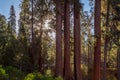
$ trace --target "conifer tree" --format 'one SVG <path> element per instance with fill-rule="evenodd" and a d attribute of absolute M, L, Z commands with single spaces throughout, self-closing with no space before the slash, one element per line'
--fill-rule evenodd
<path fill-rule="evenodd" d="M 93 80 L 101 80 L 100 73 L 101 75 L 100 71 L 101 65 L 101 21 L 100 17 L 101 13 L 100 15 L 101 9 L 101 0 L 95 0 L 95 9 L 94 16 L 95 14 L 94 21 L 94 29 L 95 41 L 94 45 L 95 43 L 94 48 L 94 69 L 93 76 Z"/>
<path fill-rule="evenodd" d="M 80 21 L 80 5 L 79 0 L 74 0 L 74 76 L 75 80 L 82 80 L 81 69 L 81 55 L 80 57 L 81 53 L 81 39 L 80 32 L 81 34 Z"/>
<path fill-rule="evenodd" d="M 11 33 L 12 35 L 16 33 L 16 19 L 15 10 L 13 5 L 11 5 L 10 12 L 10 17 L 7 19 L 9 19 L 8 24 L 11 30 Z"/>

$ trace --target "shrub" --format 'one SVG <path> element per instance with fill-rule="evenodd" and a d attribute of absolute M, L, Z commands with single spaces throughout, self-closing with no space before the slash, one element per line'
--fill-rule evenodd
<path fill-rule="evenodd" d="M 6 72 L 2 67 L 0 64 L 0 80 L 8 80 L 8 74 L 6 74 Z"/>
<path fill-rule="evenodd" d="M 26 80 L 42 80 L 40 79 L 44 76 L 42 74 L 38 73 L 30 73 L 23 79 Z"/>
<path fill-rule="evenodd" d="M 56 77 L 55 80 L 63 80 L 62 77 Z"/>
<path fill-rule="evenodd" d="M 40 79 L 42 80 L 54 80 L 54 78 L 50 76 L 45 76 Z"/>
<path fill-rule="evenodd" d="M 8 66 L 4 68 L 6 71 L 6 72 L 9 76 L 9 80 L 23 80 L 24 78 L 24 73 L 20 70 L 16 68 L 11 66 Z"/>
<path fill-rule="evenodd" d="M 23 79 L 26 80 L 64 80 L 60 77 L 56 78 L 51 77 L 53 76 L 47 75 L 43 76 L 42 74 L 38 73 L 30 73 Z"/>

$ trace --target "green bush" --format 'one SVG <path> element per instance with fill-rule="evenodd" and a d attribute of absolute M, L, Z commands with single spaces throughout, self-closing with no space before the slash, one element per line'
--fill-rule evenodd
<path fill-rule="evenodd" d="M 8 80 L 8 74 L 6 74 L 6 72 L 2 67 L 0 64 L 0 80 Z"/>
<path fill-rule="evenodd" d="M 56 78 L 54 79 L 56 80 L 63 80 L 62 77 L 58 77 Z"/>
<path fill-rule="evenodd" d="M 11 66 L 8 66 L 4 68 L 6 71 L 6 72 L 9 76 L 9 80 L 23 80 L 24 78 L 24 73 L 20 70 L 16 68 Z"/>
<path fill-rule="evenodd" d="M 2 68 L 1 64 L 0 67 L 0 80 L 64 80 L 60 77 L 54 78 L 50 75 L 50 71 L 48 71 L 46 75 L 43 76 L 43 75 L 38 72 L 30 73 L 25 76 L 25 74 L 20 70 L 14 67 L 10 66 L 9 66 Z"/>
<path fill-rule="evenodd" d="M 43 75 L 39 73 L 30 73 L 23 79 L 26 80 L 41 80 L 42 77 L 43 79 Z"/>
<path fill-rule="evenodd" d="M 25 74 L 20 70 L 14 67 L 10 66 L 9 66 L 2 68 L 1 64 L 0 67 L 0 80 L 64 80 L 60 77 L 54 78 L 50 75 L 50 71 L 47 71 L 47 74 L 43 76 L 43 75 L 38 72 L 30 73 L 25 76 Z"/>
<path fill-rule="evenodd" d="M 43 80 L 54 80 L 54 78 L 50 76 L 46 76 L 48 75 L 45 76 L 40 79 Z"/>
<path fill-rule="evenodd" d="M 60 77 L 56 78 L 54 78 L 51 76 L 47 75 L 43 76 L 42 74 L 38 73 L 30 73 L 23 79 L 26 80 L 64 80 Z"/>

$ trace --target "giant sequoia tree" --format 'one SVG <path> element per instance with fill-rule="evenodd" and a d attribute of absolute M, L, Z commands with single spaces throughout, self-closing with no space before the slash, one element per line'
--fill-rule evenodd
<path fill-rule="evenodd" d="M 55 73 L 56 76 L 62 76 L 63 71 L 62 62 L 62 30 L 61 32 L 62 28 L 62 12 L 61 7 L 62 9 L 61 5 L 62 7 L 61 2 L 61 0 L 57 1 L 56 2 L 56 60 Z"/>
<path fill-rule="evenodd" d="M 82 80 L 81 73 L 81 61 L 80 63 L 81 59 L 80 61 L 81 47 L 81 41 L 80 37 L 81 39 L 80 34 L 80 7 L 79 0 L 74 0 L 74 73 L 75 77 L 74 75 L 75 79 L 76 80 Z"/>
<path fill-rule="evenodd" d="M 101 20 L 100 22 L 101 18 L 100 20 L 101 5 L 101 0 L 95 0 L 95 10 L 94 14 L 95 12 L 94 16 L 95 14 L 94 21 L 94 33 L 95 37 L 94 48 L 94 67 L 93 80 L 101 80 L 100 76 L 100 72 L 101 66 L 100 68 L 101 64 L 100 66 L 101 62 Z"/>
<path fill-rule="evenodd" d="M 65 5 L 63 6 L 65 6 L 64 10 L 65 8 L 64 13 L 64 17 L 65 15 L 64 20 L 64 80 L 71 80 L 71 74 L 70 61 L 70 0 L 65 0 Z"/>

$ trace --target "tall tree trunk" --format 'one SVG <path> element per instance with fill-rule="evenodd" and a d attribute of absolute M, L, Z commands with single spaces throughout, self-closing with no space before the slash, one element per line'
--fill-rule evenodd
<path fill-rule="evenodd" d="M 31 7 L 32 11 L 31 17 L 32 15 L 31 22 L 31 26 L 32 24 L 31 29 L 32 41 L 32 59 L 33 69 L 35 65 L 35 59 L 33 58 L 35 58 L 34 54 L 35 56 L 34 52 L 35 54 L 35 49 L 34 36 L 34 26 L 33 15 L 34 17 L 33 10 L 33 0 L 32 0 L 31 5 L 32 3 L 32 9 Z"/>
<path fill-rule="evenodd" d="M 94 28 L 95 41 L 94 45 L 95 43 L 94 48 L 94 67 L 93 70 L 94 68 L 93 76 L 93 80 L 101 80 L 100 75 L 101 61 L 101 21 L 100 17 L 101 7 L 101 0 L 95 0 L 95 11 L 94 24 L 95 27 Z"/>
<path fill-rule="evenodd" d="M 93 51 L 92 46 L 93 48 L 92 44 L 91 33 L 91 29 L 90 25 L 89 25 L 92 19 L 93 15 L 92 13 L 91 16 L 88 21 L 89 22 L 87 28 L 88 26 L 88 41 L 87 39 L 88 43 L 88 72 L 87 70 L 88 76 L 88 80 L 91 80 L 92 79 L 93 69 L 93 65 L 92 67 L 93 61 Z"/>
<path fill-rule="evenodd" d="M 106 80 L 106 73 L 107 75 L 106 71 L 106 67 L 107 55 L 107 50 L 109 39 L 108 34 L 105 34 L 104 49 L 104 59 L 103 72 L 103 80 Z M 106 31 L 108 26 L 109 28 L 109 0 L 107 0 L 107 11 L 106 24 Z"/>
<path fill-rule="evenodd" d="M 65 15 L 64 20 L 64 80 L 71 80 L 71 74 L 70 61 L 70 4 L 69 0 L 65 0 L 65 6 L 64 17 Z"/>
<path fill-rule="evenodd" d="M 92 59 L 93 61 L 92 57 L 93 53 L 92 55 L 92 51 L 91 47 L 93 46 L 88 45 L 88 80 L 91 80 L 92 78 L 92 71 L 93 73 L 92 69 L 93 71 L 92 64 Z"/>
<path fill-rule="evenodd" d="M 39 70 L 42 74 L 42 40 L 40 39 L 39 46 L 40 50 L 39 51 L 39 60 L 38 58 L 39 62 L 38 60 L 39 67 Z M 43 37 L 40 36 L 41 39 Z"/>
<path fill-rule="evenodd" d="M 82 80 L 81 73 L 81 62 L 79 61 L 81 61 L 80 57 L 81 51 L 81 45 L 80 32 L 80 5 L 79 7 L 80 3 L 79 5 L 79 0 L 74 0 L 74 74 L 75 80 Z"/>
<path fill-rule="evenodd" d="M 38 60 L 39 64 L 39 70 L 42 74 L 43 72 L 43 71 L 42 68 L 43 70 L 42 65 L 43 65 L 42 60 L 43 60 L 42 57 L 42 41 L 43 29 L 43 25 L 42 16 L 41 18 L 40 22 L 41 21 L 40 34 L 39 49 L 39 62 Z"/>
<path fill-rule="evenodd" d="M 117 80 L 120 80 L 120 46 L 118 46 L 117 53 Z"/>
<path fill-rule="evenodd" d="M 62 76 L 63 71 L 62 62 L 62 15 L 61 4 L 61 0 L 57 0 L 56 3 L 56 60 L 55 71 L 55 75 L 56 77 L 61 76 Z"/>

